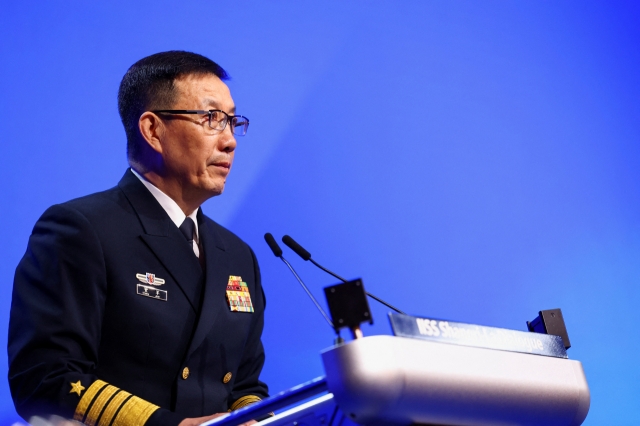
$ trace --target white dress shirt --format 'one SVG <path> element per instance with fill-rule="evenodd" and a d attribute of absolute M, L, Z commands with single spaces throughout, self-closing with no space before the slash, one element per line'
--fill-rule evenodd
<path fill-rule="evenodd" d="M 139 174 L 132 168 L 131 169 L 132 173 L 139 179 L 164 209 L 170 218 L 175 224 L 179 228 L 187 217 L 175 201 Z M 193 249 L 196 256 L 199 257 L 200 253 L 199 248 L 199 234 L 197 216 L 197 209 L 187 216 L 193 220 L 195 227 L 195 233 L 193 241 Z"/>

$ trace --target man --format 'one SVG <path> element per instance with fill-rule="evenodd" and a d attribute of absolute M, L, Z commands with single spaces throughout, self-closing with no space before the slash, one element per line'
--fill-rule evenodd
<path fill-rule="evenodd" d="M 223 412 L 235 410 L 268 396 L 267 386 L 258 379 L 265 359 L 261 339 L 265 303 L 257 261 L 251 249 L 236 236 L 204 215 L 199 205 L 222 192 L 233 161 L 237 135 L 245 135 L 249 122 L 245 117 L 235 115 L 235 104 L 224 81 L 228 74 L 210 59 L 190 52 L 172 51 L 152 55 L 135 63 L 123 77 L 118 94 L 119 111 L 126 131 L 129 169 L 115 188 L 48 208 L 35 225 L 26 252 L 16 271 L 9 329 L 9 382 L 16 409 L 22 417 L 55 415 L 93 425 L 197 425 Z"/>

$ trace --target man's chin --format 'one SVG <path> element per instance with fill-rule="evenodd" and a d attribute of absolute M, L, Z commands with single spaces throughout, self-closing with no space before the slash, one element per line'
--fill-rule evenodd
<path fill-rule="evenodd" d="M 206 191 L 207 198 L 210 198 L 221 195 L 223 193 L 225 186 L 224 184 L 217 184 L 215 185 L 210 185 L 205 188 L 205 193 Z"/>
<path fill-rule="evenodd" d="M 203 201 L 201 203 L 211 198 L 222 194 L 224 190 L 225 186 L 225 180 L 218 177 L 214 179 L 210 178 L 200 179 L 191 183 L 191 189 L 193 196 L 198 198 Z"/>

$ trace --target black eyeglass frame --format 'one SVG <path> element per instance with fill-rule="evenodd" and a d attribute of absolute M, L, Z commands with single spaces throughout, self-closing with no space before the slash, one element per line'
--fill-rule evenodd
<path fill-rule="evenodd" d="M 223 132 L 228 123 L 235 119 L 244 119 L 240 126 L 237 125 L 239 120 L 236 120 L 236 124 L 233 125 L 232 133 L 239 136 L 245 136 L 250 122 L 247 117 L 239 115 L 229 115 L 224 111 L 216 109 L 211 110 L 153 110 L 152 113 L 163 113 L 176 115 L 185 114 L 190 114 L 209 115 L 209 128 Z M 226 118 L 222 127 L 223 128 L 217 128 L 212 126 L 212 115 L 217 112 L 222 113 Z M 236 133 L 238 129 L 241 133 Z"/>

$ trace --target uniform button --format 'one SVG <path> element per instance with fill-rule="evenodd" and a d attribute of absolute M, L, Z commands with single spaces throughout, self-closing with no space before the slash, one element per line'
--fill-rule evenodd
<path fill-rule="evenodd" d="M 189 377 L 190 371 L 188 367 L 185 367 L 182 372 L 182 378 L 185 380 Z"/>
<path fill-rule="evenodd" d="M 230 372 L 227 372 L 223 378 L 223 383 L 228 384 L 232 377 L 232 373 Z"/>

